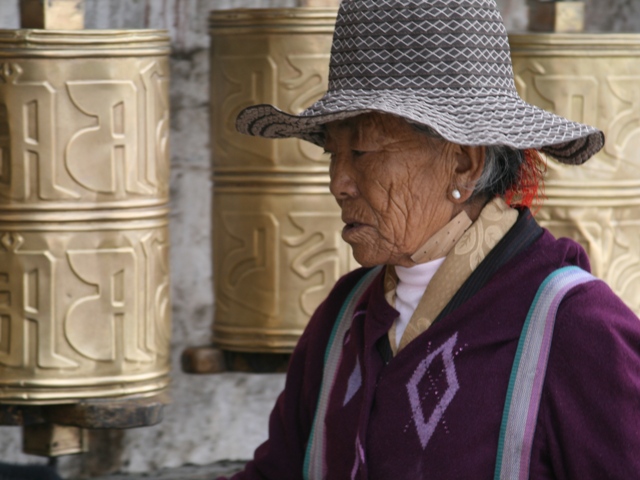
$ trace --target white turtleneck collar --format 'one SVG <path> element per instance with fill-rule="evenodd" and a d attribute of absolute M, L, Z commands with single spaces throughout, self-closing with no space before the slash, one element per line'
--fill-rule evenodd
<path fill-rule="evenodd" d="M 398 282 L 396 290 L 395 309 L 401 314 L 396 321 L 396 329 L 395 333 L 396 347 L 399 347 L 402 336 L 428 285 L 438 269 L 443 264 L 445 257 L 410 267 L 395 266 L 395 270 L 398 278 Z"/>

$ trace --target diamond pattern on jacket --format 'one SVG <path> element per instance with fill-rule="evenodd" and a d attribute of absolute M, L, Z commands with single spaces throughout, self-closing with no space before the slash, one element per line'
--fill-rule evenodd
<path fill-rule="evenodd" d="M 346 406 L 355 395 L 362 385 L 362 375 L 360 363 L 358 358 L 356 358 L 356 363 L 354 369 L 349 377 L 347 385 L 347 389 L 343 403 L 343 406 Z"/>
<path fill-rule="evenodd" d="M 446 342 L 439 348 L 430 354 L 419 364 L 410 380 L 406 386 L 412 414 L 412 419 L 416 429 L 422 448 L 426 447 L 436 428 L 460 387 L 456 373 L 453 350 L 457 342 L 457 332 Z M 420 395 L 419 384 L 426 375 L 433 360 L 441 354 L 448 387 L 441 395 L 438 402 L 431 413 L 426 422 Z"/>

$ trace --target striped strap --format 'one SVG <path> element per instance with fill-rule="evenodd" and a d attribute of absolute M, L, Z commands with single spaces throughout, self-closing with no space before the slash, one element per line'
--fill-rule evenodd
<path fill-rule="evenodd" d="M 528 480 L 532 446 L 549 354 L 557 310 L 566 293 L 577 285 L 595 280 L 593 276 L 577 267 L 567 267 L 555 271 L 543 282 L 538 291 L 525 321 L 512 368 L 502 420 L 494 480 Z"/>
<path fill-rule="evenodd" d="M 351 325 L 356 306 L 363 294 L 383 267 L 379 266 L 372 269 L 363 276 L 349 294 L 341 308 L 340 312 L 334 326 L 325 352 L 323 378 L 318 402 L 306 452 L 303 469 L 303 479 L 308 480 L 321 480 L 325 478 L 325 419 L 330 395 L 341 359 L 344 337 Z"/>

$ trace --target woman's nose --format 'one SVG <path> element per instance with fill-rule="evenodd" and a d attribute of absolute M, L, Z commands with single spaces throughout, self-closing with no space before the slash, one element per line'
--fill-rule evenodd
<path fill-rule="evenodd" d="M 333 196 L 339 201 L 348 198 L 354 198 L 357 194 L 357 188 L 354 176 L 354 173 L 350 165 L 351 163 L 348 152 L 344 154 L 333 154 L 330 167 L 330 190 Z"/>

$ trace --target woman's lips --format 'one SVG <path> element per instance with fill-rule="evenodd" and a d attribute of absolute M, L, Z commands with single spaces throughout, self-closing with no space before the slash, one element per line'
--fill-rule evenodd
<path fill-rule="evenodd" d="M 344 240 L 348 240 L 348 238 L 354 235 L 359 231 L 368 225 L 362 223 L 356 222 L 349 222 L 344 222 L 346 223 L 342 231 L 342 236 Z"/>

